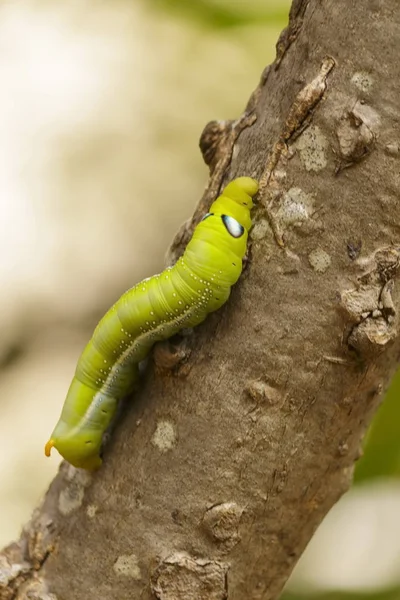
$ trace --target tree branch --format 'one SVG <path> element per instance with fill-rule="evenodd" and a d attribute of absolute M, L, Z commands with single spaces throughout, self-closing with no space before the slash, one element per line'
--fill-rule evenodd
<path fill-rule="evenodd" d="M 396 286 L 400 257 L 398 195 L 400 66 L 394 48 L 400 36 L 398 0 L 350 3 L 346 0 L 300 0 L 293 5 L 289 27 L 279 40 L 277 62 L 265 71 L 243 116 L 235 123 L 209 125 L 202 137 L 202 151 L 211 169 L 210 183 L 194 216 L 175 239 L 169 256 L 172 261 L 182 252 L 194 226 L 226 180 L 244 174 L 261 179 L 261 190 L 247 267 L 228 304 L 184 340 L 184 353 L 167 347 L 157 351 L 157 374 L 152 367 L 113 438 L 103 468 L 93 476 L 63 464 L 47 495 L 18 542 L 5 549 L 0 557 L 0 599 L 82 600 L 94 596 L 106 600 L 129 598 L 169 600 L 276 600 L 296 562 L 324 515 L 350 485 L 354 461 L 360 456 L 360 442 L 399 360 L 400 346 L 397 326 L 400 295 Z M 167 353 L 179 356 L 176 362 L 166 360 Z"/>

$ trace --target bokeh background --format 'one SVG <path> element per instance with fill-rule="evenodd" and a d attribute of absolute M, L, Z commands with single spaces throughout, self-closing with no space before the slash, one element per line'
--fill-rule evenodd
<path fill-rule="evenodd" d="M 198 137 L 208 120 L 234 118 L 239 116 L 265 65 L 273 60 L 275 40 L 286 23 L 290 0 L 74 0 L 4 0 L 0 7 L 0 279 L 2 290 L 0 297 L 0 546 L 14 539 L 45 491 L 59 464 L 55 452 L 50 461 L 43 457 L 43 446 L 56 420 L 80 352 L 98 320 L 120 293 L 142 278 L 162 268 L 165 250 L 182 221 L 190 216 L 206 182 L 207 172 L 198 149 Z M 352 490 L 336 505 L 314 537 L 287 587 L 285 599 L 400 600 L 400 411 L 398 399 L 400 380 L 398 376 L 367 437 L 364 456 L 359 462 Z"/>

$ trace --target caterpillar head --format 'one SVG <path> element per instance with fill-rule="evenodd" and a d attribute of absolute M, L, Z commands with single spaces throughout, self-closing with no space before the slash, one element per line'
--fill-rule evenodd
<path fill-rule="evenodd" d="M 251 227 L 251 221 L 250 212 L 253 207 L 253 196 L 258 192 L 258 185 L 257 181 L 249 177 L 239 177 L 228 184 L 224 189 L 221 194 L 210 207 L 210 213 L 229 216 L 237 220 L 248 232 Z"/>
<path fill-rule="evenodd" d="M 244 176 L 235 179 L 228 184 L 223 190 L 222 195 L 231 199 L 243 206 L 246 206 L 251 209 L 253 205 L 252 199 L 257 192 L 259 187 L 258 183 L 255 179 Z"/>

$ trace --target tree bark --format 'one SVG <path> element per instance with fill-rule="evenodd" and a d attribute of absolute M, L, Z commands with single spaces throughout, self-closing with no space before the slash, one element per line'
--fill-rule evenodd
<path fill-rule="evenodd" d="M 209 185 L 192 221 L 184 226 L 171 247 L 171 259 L 180 254 L 195 224 L 227 179 L 244 174 L 257 177 L 262 183 L 246 269 L 226 306 L 174 346 L 163 343 L 154 354 L 155 360 L 108 447 L 103 468 L 93 476 L 64 464 L 19 541 L 5 549 L 0 556 L 0 599 L 75 600 L 94 598 L 105 600 L 261 600 L 276 600 L 309 539 L 328 510 L 349 487 L 361 440 L 398 362 L 400 353 L 397 319 L 400 297 L 395 285 L 400 259 L 400 216 L 398 208 L 400 144 L 400 63 L 399 59 L 400 19 L 398 0 L 294 0 L 288 27 L 279 38 L 276 62 L 264 72 L 243 116 L 236 122 L 208 124 L 200 143 L 211 172 Z"/>

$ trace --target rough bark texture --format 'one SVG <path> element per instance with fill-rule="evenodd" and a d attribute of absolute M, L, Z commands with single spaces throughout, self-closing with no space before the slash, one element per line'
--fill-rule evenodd
<path fill-rule="evenodd" d="M 211 169 L 211 180 L 192 222 L 185 225 L 172 246 L 171 257 L 180 253 L 199 215 L 204 212 L 224 181 L 241 173 L 261 178 L 262 187 L 247 267 L 228 304 L 175 349 L 164 345 L 155 352 L 157 368 L 151 368 L 115 436 L 101 471 L 92 476 L 63 464 L 45 499 L 19 540 L 0 555 L 0 599 L 83 600 L 91 597 L 106 600 L 142 599 L 177 600 L 265 600 L 277 598 L 295 563 L 324 515 L 350 485 L 353 465 L 360 453 L 360 442 L 400 357 L 397 317 L 400 298 L 396 281 L 400 257 L 400 219 L 398 207 L 400 146 L 400 62 L 398 58 L 400 19 L 398 0 L 295 0 L 289 26 L 279 40 L 277 62 L 265 71 L 243 117 L 235 123 L 210 123 L 202 137 L 202 151 Z M 176 359 L 188 359 L 170 370 Z"/>

